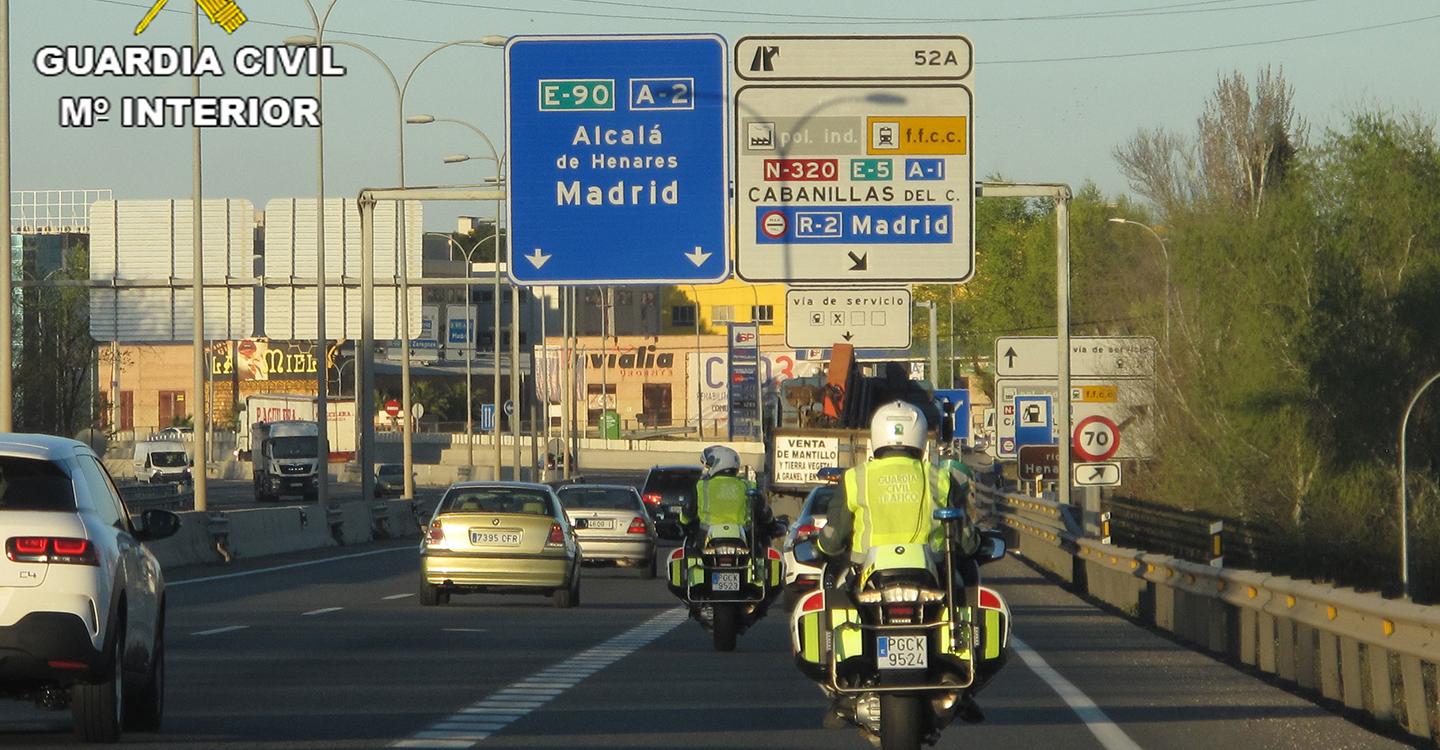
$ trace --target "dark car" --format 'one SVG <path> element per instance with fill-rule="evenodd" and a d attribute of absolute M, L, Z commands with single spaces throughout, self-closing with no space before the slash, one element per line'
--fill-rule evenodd
<path fill-rule="evenodd" d="M 378 465 L 376 472 L 374 488 L 374 496 L 378 498 L 390 495 L 399 497 L 403 495 L 404 487 L 404 466 L 400 463 L 387 463 Z"/>
<path fill-rule="evenodd" d="M 696 486 L 703 474 L 702 466 L 664 466 L 651 468 L 641 489 L 641 497 L 655 522 L 667 524 L 678 521 L 681 503 L 695 498 Z"/>

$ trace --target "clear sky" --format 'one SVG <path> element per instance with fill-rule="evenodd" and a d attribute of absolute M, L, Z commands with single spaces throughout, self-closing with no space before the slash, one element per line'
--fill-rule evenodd
<path fill-rule="evenodd" d="M 977 176 L 1001 175 L 1016 181 L 1096 183 L 1109 195 L 1128 191 L 1110 152 L 1141 127 L 1163 126 L 1190 134 L 1218 75 L 1239 71 L 1251 79 L 1266 66 L 1278 67 L 1295 87 L 1297 108 L 1317 133 L 1359 108 L 1386 108 L 1433 117 L 1440 108 L 1440 6 L 1432 0 L 1023 0 L 905 2 L 713 0 L 337 0 L 329 17 L 326 36 L 367 46 L 402 79 L 416 61 L 440 43 L 489 35 L 713 32 L 733 42 L 757 34 L 965 34 L 975 46 L 975 162 Z M 116 118 L 89 129 L 59 127 L 60 97 L 104 95 L 117 105 L 121 96 L 189 95 L 190 78 L 42 77 L 35 68 L 35 52 L 44 45 L 189 45 L 191 0 L 172 0 L 140 38 L 132 34 L 151 0 L 11 0 L 13 190 L 111 188 L 119 199 L 184 198 L 190 194 L 190 132 L 184 128 L 125 130 Z M 360 188 L 391 186 L 397 180 L 395 96 L 386 74 L 362 52 L 342 47 L 335 54 L 349 74 L 325 80 L 326 195 L 354 197 Z M 260 209 L 272 198 L 313 197 L 317 186 L 313 129 L 209 129 L 204 138 L 204 189 L 207 197 L 248 198 Z M 468 120 L 503 148 L 503 52 L 490 47 L 456 47 L 439 52 L 417 70 L 405 101 L 405 113 Z M 230 36 L 202 19 L 202 44 L 215 44 L 227 74 L 202 83 L 203 95 L 313 96 L 315 80 L 307 77 L 243 78 L 234 72 L 230 55 L 240 45 L 275 45 L 292 35 L 314 33 L 305 0 L 236 0 L 250 20 Z M 490 153 L 479 137 L 459 125 L 406 125 L 406 180 L 411 185 L 475 182 L 493 171 L 488 160 L 442 165 L 444 155 Z M 427 228 L 451 228 L 454 214 L 480 212 L 479 208 L 427 206 Z"/>

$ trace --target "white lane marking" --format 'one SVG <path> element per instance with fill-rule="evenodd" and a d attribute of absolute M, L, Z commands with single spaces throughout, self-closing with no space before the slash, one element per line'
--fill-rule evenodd
<path fill-rule="evenodd" d="M 457 632 L 480 633 L 489 632 L 485 629 L 467 628 L 444 628 L 443 632 Z"/>
<path fill-rule="evenodd" d="M 324 608 L 302 613 L 302 616 L 310 616 L 324 614 L 336 611 L 339 611 L 343 609 L 342 607 L 327 607 L 329 608 Z"/>
<path fill-rule="evenodd" d="M 505 724 L 471 722 L 465 721 L 455 721 L 453 716 L 450 721 L 434 725 L 431 729 L 442 731 L 449 731 L 466 730 L 470 731 L 489 730 L 495 730 L 503 728 Z"/>
<path fill-rule="evenodd" d="M 445 749 L 450 748 L 468 748 L 483 741 L 491 732 L 455 732 L 452 728 L 457 721 L 489 720 L 496 724 L 495 732 L 557 697 L 592 673 L 621 659 L 672 630 L 688 618 L 687 610 L 678 607 L 666 611 L 614 638 L 565 661 L 517 681 L 409 738 L 392 743 L 392 747 Z M 541 685 L 553 685 L 560 689 L 534 689 Z M 574 668 L 583 662 L 585 669 Z M 558 678 L 560 683 L 549 682 Z"/>
<path fill-rule="evenodd" d="M 414 552 L 414 546 L 406 546 L 340 556 L 273 567 L 180 581 L 167 582 L 165 586 L 170 587 L 242 577 L 344 560 L 402 551 Z"/>
<path fill-rule="evenodd" d="M 246 629 L 250 626 L 244 625 L 236 625 L 197 632 L 190 634 L 193 636 L 206 636 L 236 631 Z"/>
<path fill-rule="evenodd" d="M 399 594 L 383 597 L 382 600 L 395 600 L 410 597 L 415 595 L 412 593 L 406 593 L 404 594 Z"/>
<path fill-rule="evenodd" d="M 1029 668 L 1050 686 L 1070 707 L 1084 723 L 1106 750 L 1143 750 L 1130 738 L 1087 696 L 1052 667 L 1033 649 L 1012 635 L 1011 646 Z"/>

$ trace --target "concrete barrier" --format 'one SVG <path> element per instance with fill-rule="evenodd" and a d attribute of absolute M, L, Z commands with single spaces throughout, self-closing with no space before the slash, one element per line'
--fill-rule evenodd
<path fill-rule="evenodd" d="M 379 539 L 418 538 L 427 519 L 417 518 L 414 505 L 405 501 L 382 500 L 341 503 L 326 510 L 312 505 L 203 512 L 193 511 L 179 513 L 183 522 L 176 536 L 146 544 L 165 568 L 230 561 L 303 550 L 362 543 Z"/>

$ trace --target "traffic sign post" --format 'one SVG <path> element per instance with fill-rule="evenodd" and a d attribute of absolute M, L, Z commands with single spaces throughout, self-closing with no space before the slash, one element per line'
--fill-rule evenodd
<path fill-rule="evenodd" d="M 736 51 L 737 75 L 750 81 L 735 94 L 737 274 L 748 281 L 785 282 L 861 281 L 964 282 L 974 274 L 972 46 L 964 36 L 886 37 L 764 37 L 741 38 Z"/>
<path fill-rule="evenodd" d="M 864 349 L 908 349 L 911 342 L 911 292 L 904 288 L 791 288 L 786 295 L 786 346 L 794 348 L 827 348 L 842 342 Z"/>
<path fill-rule="evenodd" d="M 726 43 L 717 35 L 515 37 L 506 44 L 507 181 L 509 192 L 509 276 L 519 285 L 719 283 L 729 277 L 728 222 Z"/>

